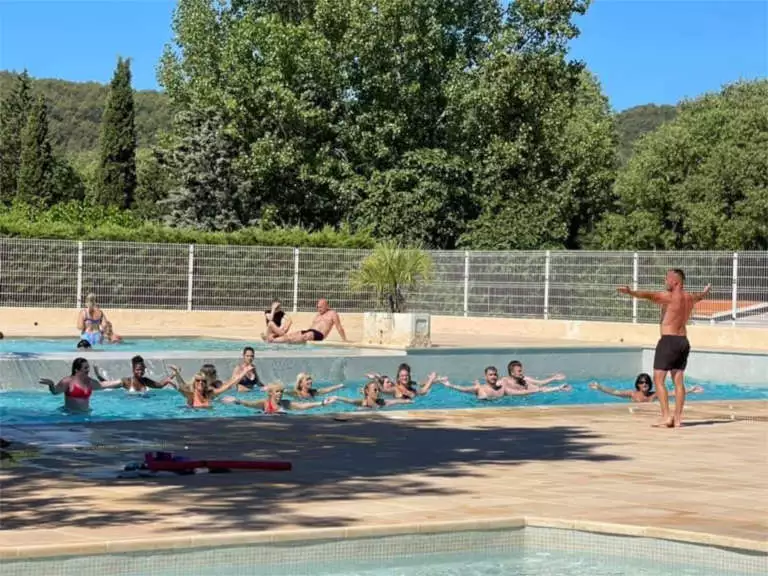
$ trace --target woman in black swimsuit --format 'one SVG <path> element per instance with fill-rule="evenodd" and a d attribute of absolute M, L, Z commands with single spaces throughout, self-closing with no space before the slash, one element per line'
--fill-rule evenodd
<path fill-rule="evenodd" d="M 266 332 L 262 334 L 262 338 L 269 342 L 276 338 L 287 334 L 292 324 L 292 322 L 281 308 L 280 302 L 274 302 L 271 311 L 265 312 L 266 328 Z"/>
<path fill-rule="evenodd" d="M 264 384 L 260 380 L 254 362 L 255 352 L 252 347 L 248 346 L 243 349 L 243 362 L 234 367 L 233 376 L 241 370 L 245 369 L 247 370 L 238 383 L 237 390 L 242 392 L 254 390 L 256 388 L 263 388 Z"/>

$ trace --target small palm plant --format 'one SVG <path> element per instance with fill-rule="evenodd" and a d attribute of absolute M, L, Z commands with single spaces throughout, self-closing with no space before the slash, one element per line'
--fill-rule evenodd
<path fill-rule="evenodd" d="M 432 277 L 433 265 L 431 257 L 424 250 L 409 248 L 402 248 L 392 241 L 379 244 L 370 255 L 364 259 L 359 268 L 350 274 L 350 285 L 353 290 L 373 289 L 380 303 L 386 306 L 391 313 L 400 313 L 405 311 L 405 299 L 404 290 L 415 288 L 429 281 Z"/>

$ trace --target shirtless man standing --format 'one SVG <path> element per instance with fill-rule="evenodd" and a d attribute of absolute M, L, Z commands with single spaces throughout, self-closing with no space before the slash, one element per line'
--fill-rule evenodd
<path fill-rule="evenodd" d="M 660 330 L 661 335 L 656 348 L 654 360 L 654 381 L 661 407 L 661 419 L 654 427 L 681 427 L 682 415 L 686 392 L 684 385 L 684 375 L 690 350 L 686 327 L 696 303 L 704 299 L 712 288 L 708 284 L 701 293 L 694 294 L 685 292 L 685 273 L 679 269 L 668 270 L 665 280 L 666 291 L 653 292 L 632 290 L 628 286 L 618 287 L 617 292 L 636 298 L 648 300 L 661 306 L 662 314 Z M 665 383 L 667 372 L 670 372 L 675 386 L 675 405 L 674 416 L 670 418 L 669 403 L 669 396 Z"/>
<path fill-rule="evenodd" d="M 313 341 L 321 341 L 327 338 L 334 326 L 344 342 L 348 341 L 340 320 L 338 313 L 330 308 L 326 299 L 322 298 L 317 302 L 317 314 L 313 319 L 311 327 L 307 330 L 295 331 L 289 333 L 271 340 L 271 342 L 278 343 L 299 343 Z"/>

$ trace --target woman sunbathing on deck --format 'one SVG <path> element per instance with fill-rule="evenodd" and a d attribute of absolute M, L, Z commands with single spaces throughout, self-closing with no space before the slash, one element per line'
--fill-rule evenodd
<path fill-rule="evenodd" d="M 657 399 L 657 392 L 653 391 L 653 384 L 651 376 L 646 373 L 642 373 L 637 376 L 635 383 L 635 390 L 618 390 L 608 387 L 602 385 L 597 382 L 593 382 L 589 384 L 590 388 L 616 397 L 627 398 L 632 402 L 641 403 L 651 402 Z M 686 393 L 696 394 L 704 392 L 702 386 L 694 386 L 686 389 Z M 670 390 L 669 395 L 673 397 L 676 396 L 674 390 Z"/>
<path fill-rule="evenodd" d="M 294 389 L 284 393 L 294 397 L 306 399 L 328 394 L 344 387 L 345 385 L 341 384 L 317 389 L 312 387 L 313 381 L 311 374 L 302 372 L 298 374 Z"/>
<path fill-rule="evenodd" d="M 297 402 L 283 399 L 284 387 L 280 384 L 274 383 L 266 386 L 267 398 L 263 400 L 242 400 L 232 397 L 226 397 L 222 399 L 222 403 L 239 405 L 260 410 L 267 414 L 282 413 L 294 410 L 306 410 L 330 404 L 336 401 L 336 397 L 326 398 L 319 402 Z"/>
<path fill-rule="evenodd" d="M 236 369 L 231 379 L 221 386 L 217 387 L 213 386 L 210 381 L 208 376 L 201 371 L 195 374 L 191 385 L 185 383 L 178 368 L 174 366 L 169 366 L 178 384 L 177 390 L 185 397 L 188 407 L 195 408 L 212 408 L 212 404 L 213 400 L 237 384 L 246 372 L 245 368 Z"/>
<path fill-rule="evenodd" d="M 122 387 L 122 382 L 102 383 L 89 376 L 90 365 L 85 358 L 78 357 L 73 361 L 71 375 L 62 379 L 57 383 L 50 379 L 40 378 L 39 383 L 47 386 L 52 394 L 56 395 L 64 393 L 65 397 L 64 408 L 69 411 L 78 412 L 88 412 L 90 408 L 90 397 L 93 391 Z"/>
<path fill-rule="evenodd" d="M 288 333 L 292 325 L 292 321 L 281 308 L 281 301 L 275 300 L 272 304 L 271 309 L 265 313 L 266 331 L 261 334 L 262 339 L 270 342 L 274 339 L 284 336 Z"/>

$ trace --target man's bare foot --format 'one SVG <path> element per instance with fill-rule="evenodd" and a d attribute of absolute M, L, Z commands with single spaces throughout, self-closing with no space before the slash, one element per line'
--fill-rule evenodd
<path fill-rule="evenodd" d="M 662 418 L 657 422 L 652 425 L 653 427 L 664 428 L 672 428 L 674 424 L 674 423 L 672 418 Z"/>
<path fill-rule="evenodd" d="M 673 418 L 673 427 L 677 428 L 683 426 L 682 421 L 681 419 Z"/>

